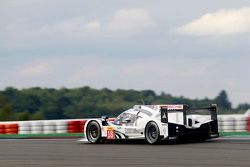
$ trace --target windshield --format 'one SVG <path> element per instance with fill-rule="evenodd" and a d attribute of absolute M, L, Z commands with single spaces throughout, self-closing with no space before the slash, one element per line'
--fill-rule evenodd
<path fill-rule="evenodd" d="M 125 124 L 132 124 L 136 121 L 137 115 L 135 114 L 133 114 L 129 112 L 126 111 L 122 113 L 115 119 L 114 123 L 118 125 Z"/>

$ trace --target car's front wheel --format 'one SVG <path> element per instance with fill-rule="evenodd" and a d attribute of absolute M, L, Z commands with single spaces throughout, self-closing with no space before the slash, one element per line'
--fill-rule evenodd
<path fill-rule="evenodd" d="M 89 142 L 94 143 L 99 143 L 101 140 L 101 128 L 98 122 L 96 121 L 92 121 L 88 123 L 86 130 L 86 136 Z"/>
<path fill-rule="evenodd" d="M 148 143 L 153 144 L 157 144 L 159 141 L 160 136 L 160 132 L 158 126 L 155 122 L 152 121 L 150 122 L 146 125 L 145 132 L 145 137 Z"/>

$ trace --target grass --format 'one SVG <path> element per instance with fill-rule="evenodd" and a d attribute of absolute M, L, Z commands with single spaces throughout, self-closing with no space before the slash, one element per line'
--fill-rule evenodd
<path fill-rule="evenodd" d="M 246 136 L 250 135 L 250 132 L 220 132 L 220 136 Z"/>
<path fill-rule="evenodd" d="M 84 136 L 84 134 L 82 133 L 64 133 L 60 134 L 0 134 L 0 139 L 27 139 L 32 138 L 30 139 L 39 138 L 49 138 L 80 138 Z M 220 136 L 250 136 L 250 132 L 220 132 Z"/>

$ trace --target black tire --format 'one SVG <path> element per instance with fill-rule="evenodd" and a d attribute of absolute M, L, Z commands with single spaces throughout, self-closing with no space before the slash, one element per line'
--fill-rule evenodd
<path fill-rule="evenodd" d="M 101 128 L 98 122 L 96 121 L 92 121 L 88 123 L 86 130 L 86 136 L 89 142 L 94 143 L 100 143 L 101 139 Z"/>
<path fill-rule="evenodd" d="M 155 122 L 151 121 L 153 122 L 149 122 L 146 126 L 145 131 L 145 137 L 148 143 L 153 144 L 157 144 L 159 142 L 160 136 L 160 132 L 158 126 Z"/>

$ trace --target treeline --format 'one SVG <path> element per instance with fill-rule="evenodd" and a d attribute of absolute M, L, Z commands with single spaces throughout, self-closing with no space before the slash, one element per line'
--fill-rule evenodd
<path fill-rule="evenodd" d="M 245 111 L 250 108 L 250 104 L 239 104 L 236 108 L 232 108 L 232 105 L 228 98 L 227 92 L 223 90 L 213 99 L 206 98 L 204 99 L 191 99 L 183 97 L 175 97 L 169 94 L 163 92 L 158 96 L 154 91 L 150 90 L 137 91 L 135 90 L 123 90 L 119 89 L 114 91 L 106 88 L 99 90 L 86 87 L 71 89 L 63 88 L 59 89 L 43 88 L 38 87 L 19 90 L 12 87 L 9 87 L 4 90 L 0 91 L 0 121 L 21 120 L 57 119 L 84 118 L 95 117 L 99 117 L 102 115 L 116 116 L 121 112 L 131 107 L 136 104 L 187 104 L 193 107 L 203 107 L 215 103 L 218 105 L 220 113 L 237 113 Z"/>

